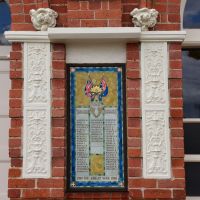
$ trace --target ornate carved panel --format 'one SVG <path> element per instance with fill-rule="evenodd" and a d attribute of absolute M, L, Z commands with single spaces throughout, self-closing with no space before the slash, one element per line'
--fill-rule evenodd
<path fill-rule="evenodd" d="M 25 95 L 25 102 L 29 104 L 33 104 L 40 103 L 44 104 L 48 102 L 49 101 L 48 94 L 49 90 L 48 86 L 49 78 L 49 73 L 50 67 L 48 64 L 48 60 L 49 56 L 47 52 L 48 52 L 48 45 L 44 43 L 31 43 L 27 44 L 27 64 L 26 62 L 27 68 L 25 66 L 25 77 L 24 81 Z"/>
<path fill-rule="evenodd" d="M 143 136 L 143 173 L 145 178 L 170 178 L 170 154 L 169 131 L 169 113 L 168 80 L 168 66 L 167 43 L 163 42 L 157 43 L 150 42 L 152 43 L 142 43 L 141 59 L 142 67 L 142 114 Z"/>
<path fill-rule="evenodd" d="M 50 43 L 25 43 L 24 46 L 24 112 L 23 110 L 24 116 L 23 155 L 23 176 L 26 178 L 46 178 L 50 176 L 51 150 L 50 139 L 51 141 L 50 132 Z"/>

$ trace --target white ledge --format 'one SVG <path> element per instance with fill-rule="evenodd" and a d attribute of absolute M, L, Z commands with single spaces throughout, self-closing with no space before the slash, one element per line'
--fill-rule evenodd
<path fill-rule="evenodd" d="M 46 31 L 6 31 L 5 34 L 6 39 L 10 41 L 11 42 L 49 42 L 48 36 L 48 32 Z"/>
<path fill-rule="evenodd" d="M 185 31 L 148 31 L 144 32 L 141 32 L 140 42 L 141 41 L 145 42 L 147 41 L 151 41 L 149 42 L 156 41 L 167 41 L 171 42 L 174 41 L 181 42 L 185 39 L 186 33 Z"/>
<path fill-rule="evenodd" d="M 143 41 L 141 42 L 155 41 L 159 42 L 160 41 L 177 41 L 181 42 L 185 39 L 186 33 L 185 31 L 145 31 L 141 32 L 141 28 L 135 27 L 101 27 L 97 28 L 50 28 L 46 31 L 5 31 L 5 38 L 12 42 L 54 42 L 69 43 L 67 42 L 82 41 L 92 40 L 99 41 L 113 41 L 134 42 L 138 42 Z"/>
<path fill-rule="evenodd" d="M 200 155 L 192 154 L 186 154 L 184 157 L 184 161 L 187 162 L 200 162 Z"/>
<path fill-rule="evenodd" d="M 109 27 L 102 27 L 100 28 L 49 28 L 48 31 L 49 38 L 51 41 L 70 40 L 92 40 L 90 39 L 97 40 L 119 40 L 134 41 L 138 41 L 139 38 L 141 33 L 141 29 L 137 27 Z"/>

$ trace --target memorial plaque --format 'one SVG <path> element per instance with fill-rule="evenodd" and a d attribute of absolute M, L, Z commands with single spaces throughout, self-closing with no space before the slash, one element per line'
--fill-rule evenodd
<path fill-rule="evenodd" d="M 123 80 L 122 67 L 70 67 L 70 101 L 70 109 L 70 128 L 68 160 L 70 160 L 68 170 L 68 187 L 73 190 L 92 188 L 97 189 L 101 188 L 112 189 L 125 189 L 126 185 L 125 182 L 124 163 L 124 118 L 125 118 L 123 110 L 124 103 L 123 86 Z"/>

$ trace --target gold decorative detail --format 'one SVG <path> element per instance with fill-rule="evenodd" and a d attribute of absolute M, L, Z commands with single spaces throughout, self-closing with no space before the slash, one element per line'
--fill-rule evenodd
<path fill-rule="evenodd" d="M 91 155 L 90 158 L 90 174 L 93 175 L 104 175 L 104 157 L 103 155 L 99 155 L 93 154 L 95 155 Z"/>

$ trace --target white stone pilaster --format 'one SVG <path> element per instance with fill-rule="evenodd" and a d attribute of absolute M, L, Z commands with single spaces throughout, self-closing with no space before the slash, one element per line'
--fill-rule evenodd
<path fill-rule="evenodd" d="M 33 43 L 29 42 L 24 44 L 24 77 L 23 114 L 24 118 L 23 131 L 23 178 L 49 178 L 51 175 L 51 119 L 50 105 L 51 101 L 50 88 L 50 76 L 51 72 L 50 57 L 50 43 L 44 42 L 37 42 Z"/>
<path fill-rule="evenodd" d="M 170 178 L 171 174 L 171 163 L 169 133 L 169 104 L 168 81 L 168 57 L 167 42 L 142 42 L 141 47 L 141 67 L 142 89 L 142 126 L 143 148 L 143 174 L 144 178 Z"/>

